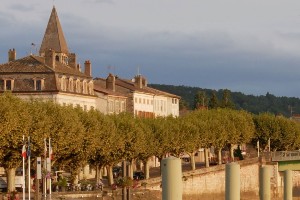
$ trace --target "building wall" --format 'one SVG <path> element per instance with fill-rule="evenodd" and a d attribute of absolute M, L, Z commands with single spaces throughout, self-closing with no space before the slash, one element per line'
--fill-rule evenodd
<path fill-rule="evenodd" d="M 135 92 L 133 94 L 133 100 L 134 114 L 135 116 L 148 117 L 154 117 L 153 106 L 153 96 L 152 94 L 148 94 Z"/>
<path fill-rule="evenodd" d="M 72 105 L 73 107 L 80 106 L 82 109 L 87 110 L 94 109 L 96 108 L 96 104 L 95 101 L 96 97 L 86 96 L 63 93 L 57 93 L 59 94 L 54 93 L 52 94 L 46 93 L 44 94 L 42 93 L 38 94 L 15 94 L 19 97 L 26 100 L 35 99 L 40 99 L 46 101 L 53 101 L 60 104 L 61 105 Z"/>

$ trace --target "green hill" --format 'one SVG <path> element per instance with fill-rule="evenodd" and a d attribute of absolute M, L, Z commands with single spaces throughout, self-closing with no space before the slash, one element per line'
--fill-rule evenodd
<path fill-rule="evenodd" d="M 265 95 L 256 96 L 254 95 L 246 95 L 240 92 L 230 92 L 231 96 L 231 101 L 233 102 L 236 109 L 241 109 L 246 110 L 252 113 L 257 114 L 263 112 L 270 112 L 276 114 L 281 114 L 288 117 L 292 114 L 300 113 L 300 99 L 295 97 L 277 97 L 269 93 Z M 198 91 L 204 91 L 209 99 L 214 91 L 220 101 L 223 95 L 224 89 L 216 90 L 206 89 L 197 87 L 181 86 L 167 85 L 153 84 L 149 84 L 149 86 L 154 88 L 174 94 L 179 95 L 182 99 L 182 103 L 186 105 L 188 109 L 194 109 L 194 98 Z"/>

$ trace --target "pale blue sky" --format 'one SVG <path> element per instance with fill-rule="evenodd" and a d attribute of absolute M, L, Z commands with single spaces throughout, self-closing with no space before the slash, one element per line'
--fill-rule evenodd
<path fill-rule="evenodd" d="M 120 77 L 131 78 L 140 71 L 152 83 L 193 86 L 214 89 L 228 89 L 242 92 L 246 94 L 263 95 L 269 92 L 277 96 L 291 96 L 300 97 L 300 0 L 292 0 L 178 0 L 54 0 L 55 4 L 70 50 L 78 55 L 78 60 L 82 65 L 85 60 L 91 60 L 93 69 L 93 75 L 99 77 L 106 77 L 108 72 L 114 72 Z M 32 42 L 40 45 L 50 14 L 53 4 L 52 0 L 1 0 L 0 15 L 0 63 L 7 62 L 7 50 L 14 47 L 17 51 L 17 58 L 29 55 Z M 109 66 L 114 66 L 112 70 Z"/>

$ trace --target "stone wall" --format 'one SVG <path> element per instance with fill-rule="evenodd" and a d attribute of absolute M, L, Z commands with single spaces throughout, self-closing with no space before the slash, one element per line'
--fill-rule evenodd
<path fill-rule="evenodd" d="M 203 168 L 192 171 L 183 172 L 183 194 L 192 194 L 199 195 L 210 194 L 214 194 L 218 193 L 220 194 L 225 193 L 225 165 L 218 165 L 216 166 L 212 166 L 208 168 Z M 254 193 L 258 195 L 259 189 L 259 171 L 260 163 L 258 162 L 258 158 L 255 158 L 242 161 L 237 161 L 240 165 L 241 181 L 241 193 Z M 154 178 L 146 181 L 148 189 L 157 190 L 161 190 L 161 177 L 157 178 Z"/>

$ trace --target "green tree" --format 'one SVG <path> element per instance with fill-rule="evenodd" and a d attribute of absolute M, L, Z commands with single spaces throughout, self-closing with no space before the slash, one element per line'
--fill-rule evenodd
<path fill-rule="evenodd" d="M 234 105 L 231 99 L 231 94 L 230 90 L 226 89 L 223 92 L 223 94 L 221 102 L 220 107 L 225 108 L 229 108 L 233 109 L 234 107 Z"/>
<path fill-rule="evenodd" d="M 194 99 L 194 109 L 207 108 L 208 102 L 208 97 L 207 99 L 205 91 L 198 91 L 195 96 Z"/>
<path fill-rule="evenodd" d="M 0 96 L 0 156 L 0 160 L 1 166 L 5 168 L 7 179 L 8 191 L 15 191 L 15 171 L 18 166 L 22 163 L 22 158 L 21 154 L 23 143 L 23 135 L 25 136 L 26 140 L 29 135 L 29 129 L 31 122 L 31 117 L 28 108 L 29 106 L 27 102 L 25 102 L 9 93 L 5 93 Z"/>
<path fill-rule="evenodd" d="M 219 107 L 219 103 L 218 98 L 216 94 L 217 93 L 213 91 L 210 98 L 209 103 L 209 108 L 211 109 L 218 108 Z"/>

